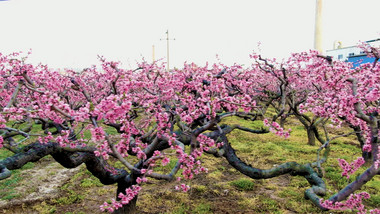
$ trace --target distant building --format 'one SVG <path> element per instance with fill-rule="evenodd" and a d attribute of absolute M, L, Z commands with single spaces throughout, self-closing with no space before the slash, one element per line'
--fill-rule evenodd
<path fill-rule="evenodd" d="M 332 50 L 327 50 L 326 53 L 328 56 L 332 56 L 334 60 L 338 60 L 342 61 L 351 62 L 354 64 L 354 67 L 364 63 L 373 63 L 375 58 L 371 58 L 367 56 L 365 52 L 363 50 L 356 46 L 345 47 L 341 47 L 340 43 L 339 46 L 338 46 Z M 375 47 L 380 47 L 380 38 L 372 40 L 366 41 L 370 46 Z"/>

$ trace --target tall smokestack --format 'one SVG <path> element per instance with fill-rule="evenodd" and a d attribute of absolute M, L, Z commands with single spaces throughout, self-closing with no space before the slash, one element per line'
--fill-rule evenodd
<path fill-rule="evenodd" d="M 314 49 L 315 49 L 322 53 L 323 52 L 322 45 L 322 0 L 316 0 L 316 8 L 315 25 L 315 32 L 314 45 Z"/>

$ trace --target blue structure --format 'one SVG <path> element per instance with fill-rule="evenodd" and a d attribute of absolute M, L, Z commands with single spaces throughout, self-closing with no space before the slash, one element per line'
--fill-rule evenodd
<path fill-rule="evenodd" d="M 334 58 L 332 59 L 348 62 L 352 62 L 354 67 L 358 67 L 361 64 L 368 63 L 372 63 L 376 60 L 375 59 L 374 57 L 368 57 L 366 54 L 362 49 L 357 46 L 341 47 L 341 43 L 339 42 L 340 45 L 336 48 L 334 42 L 334 49 L 326 51 L 328 56 L 330 56 Z M 370 46 L 372 47 L 379 48 L 380 46 L 380 38 L 375 39 L 364 42 L 366 43 Z"/>
<path fill-rule="evenodd" d="M 361 64 L 368 63 L 373 63 L 375 59 L 374 57 L 369 57 L 365 54 L 361 54 L 359 55 L 349 56 L 347 61 L 350 62 L 352 62 L 354 67 L 356 68 L 357 67 Z"/>

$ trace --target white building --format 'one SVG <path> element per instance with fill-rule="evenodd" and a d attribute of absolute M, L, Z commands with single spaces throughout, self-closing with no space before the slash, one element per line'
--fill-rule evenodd
<path fill-rule="evenodd" d="M 341 47 L 341 45 L 340 43 L 337 47 L 331 50 L 326 50 L 326 54 L 329 56 L 332 56 L 334 60 L 347 61 L 349 57 L 357 56 L 359 55 L 363 55 L 364 53 L 361 49 L 356 46 L 345 47 Z M 377 39 L 366 41 L 370 46 L 375 47 L 380 47 L 380 38 Z"/>

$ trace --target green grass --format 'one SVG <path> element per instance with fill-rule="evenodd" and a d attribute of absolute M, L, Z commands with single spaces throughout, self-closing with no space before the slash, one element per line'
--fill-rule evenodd
<path fill-rule="evenodd" d="M 0 149 L 0 160 L 4 159 L 11 156 L 13 153 L 5 149 Z"/>
<path fill-rule="evenodd" d="M 80 186 L 84 188 L 90 188 L 95 186 L 100 187 L 105 186 L 99 181 L 100 180 L 94 177 L 88 177 L 90 178 L 85 178 L 79 182 L 81 183 Z"/>
<path fill-rule="evenodd" d="M 181 204 L 179 205 L 175 208 L 173 212 L 169 213 L 172 214 L 186 214 L 188 213 L 190 208 L 185 204 Z"/>
<path fill-rule="evenodd" d="M 231 167 L 224 158 L 216 158 L 210 155 L 204 155 L 201 160 L 209 170 L 209 174 L 197 176 L 191 183 L 191 193 L 179 193 L 169 188 L 161 188 L 169 183 L 154 181 L 152 185 L 147 185 L 143 188 L 153 187 L 138 199 L 140 210 L 149 205 L 153 199 L 160 204 L 168 204 L 166 210 L 162 211 L 160 206 L 154 209 L 148 207 L 145 211 L 169 213 L 214 213 L 218 206 L 238 206 L 242 213 L 284 213 L 288 212 L 299 213 L 323 213 L 308 200 L 304 199 L 304 191 L 311 186 L 304 177 L 288 175 L 266 180 L 253 180 L 241 174 Z M 299 163 L 307 163 L 316 161 L 319 141 L 316 146 L 308 146 L 306 132 L 302 124 L 291 118 L 291 126 L 285 125 L 285 128 L 292 128 L 291 136 L 286 140 L 271 133 L 261 134 L 253 134 L 239 130 L 235 130 L 228 135 L 229 141 L 239 157 L 246 163 L 258 168 L 267 169 L 286 162 L 295 161 Z M 68 206 L 86 203 L 91 197 L 104 195 L 114 190 L 105 189 L 98 179 L 92 176 L 86 169 L 82 169 L 70 179 L 68 183 L 61 187 L 63 194 L 58 198 L 49 201 L 48 205 L 40 207 L 41 212 L 58 212 L 60 206 Z M 357 175 L 365 170 L 360 168 L 349 180 L 341 176 L 342 172 L 336 158 L 345 158 L 349 162 L 362 154 L 356 144 L 355 135 L 343 138 L 339 138 L 331 142 L 331 152 L 327 162 L 322 165 L 324 178 L 327 188 L 327 194 L 324 198 L 328 198 L 354 180 Z M 20 171 L 34 167 L 33 162 L 18 170 L 14 170 L 11 177 L 0 182 L 0 198 L 7 200 L 21 196 L 14 189 L 25 179 L 20 176 Z M 371 194 L 371 198 L 363 202 L 371 209 L 378 207 L 380 203 L 380 179 L 378 175 L 357 192 L 365 191 Z M 263 125 L 261 121 L 248 121 L 237 118 L 227 118 L 222 121 L 228 124 L 236 124 L 253 129 L 261 129 Z M 157 165 L 154 170 L 161 173 L 168 173 L 175 166 L 177 159 L 172 155 L 170 162 L 167 166 Z M 4 150 L 0 150 L 0 160 L 13 154 Z M 110 127 L 105 127 L 106 131 L 112 134 L 116 134 L 116 130 Z M 86 139 L 91 139 L 90 133 L 87 129 L 84 133 Z M 217 204 L 222 200 L 229 201 L 232 205 Z M 349 132 L 348 128 L 341 128 L 338 132 Z M 121 162 L 115 162 L 117 167 L 122 167 Z M 180 171 L 176 176 L 182 176 Z"/>
<path fill-rule="evenodd" d="M 208 187 L 204 185 L 196 185 L 196 184 L 192 186 L 191 189 L 191 190 L 196 192 L 199 193 L 205 193 L 208 189 Z"/>
<path fill-rule="evenodd" d="M 281 213 L 280 209 L 279 204 L 278 202 L 272 199 L 265 197 L 259 197 L 260 202 L 256 207 L 255 206 L 253 211 L 257 213 Z"/>
<path fill-rule="evenodd" d="M 52 201 L 57 204 L 64 205 L 72 204 L 74 203 L 78 203 L 82 202 L 85 197 L 84 195 L 76 193 L 75 191 L 68 189 L 67 190 L 68 195 L 66 196 L 61 197 L 57 199 L 53 199 Z"/>
<path fill-rule="evenodd" d="M 230 184 L 240 190 L 245 191 L 249 191 L 254 189 L 255 185 L 253 181 L 249 179 L 243 178 L 236 180 L 231 182 Z"/>
<path fill-rule="evenodd" d="M 291 119 L 292 126 L 285 126 L 285 128 L 292 128 L 291 136 L 287 139 L 276 136 L 272 133 L 260 134 L 253 134 L 237 130 L 229 134 L 229 141 L 239 157 L 244 161 L 254 167 L 265 169 L 287 162 L 294 161 L 301 163 L 309 163 L 317 160 L 317 150 L 320 145 L 316 140 L 316 146 L 311 146 L 307 144 L 307 137 L 305 129 L 300 123 L 293 119 Z M 357 142 L 355 136 L 349 136 L 332 141 L 330 155 L 326 163 L 322 165 L 324 172 L 324 177 L 327 187 L 327 194 L 326 199 L 345 187 L 346 185 L 355 180 L 356 176 L 365 170 L 360 168 L 349 180 L 341 175 L 342 171 L 339 166 L 337 158 L 343 158 L 350 162 L 360 156 L 361 152 Z M 292 210 L 298 213 L 318 213 L 322 212 L 308 201 L 303 198 L 304 191 L 311 186 L 304 177 L 293 177 L 289 176 L 290 181 L 287 186 L 277 188 L 273 194 L 277 195 L 278 197 L 286 199 L 284 207 L 276 209 L 273 201 L 267 199 L 255 200 L 255 205 L 251 205 L 257 213 L 270 213 L 283 212 L 287 210 Z M 380 190 L 380 179 L 378 175 L 357 192 L 366 191 L 374 196 L 365 202 L 369 209 L 378 207 L 380 198 L 379 194 Z M 243 124 L 248 122 L 235 118 L 228 118 L 223 121 L 229 124 Z M 261 122 L 254 125 L 250 124 L 245 125 L 246 127 L 260 129 Z M 347 133 L 351 131 L 349 128 L 341 128 L 338 133 Z M 261 185 L 255 185 L 256 190 Z M 267 184 L 262 188 L 268 188 Z M 334 136 L 332 133 L 330 137 Z"/>
<path fill-rule="evenodd" d="M 195 205 L 193 208 L 186 203 L 181 203 L 171 212 L 168 213 L 173 214 L 212 214 L 212 207 L 210 203 L 206 203 L 202 202 L 200 203 Z"/>
<path fill-rule="evenodd" d="M 52 200 L 52 203 L 56 204 L 65 205 L 82 202 L 86 197 L 84 194 L 86 192 L 83 190 L 93 187 L 99 187 L 104 186 L 98 179 L 91 175 L 88 174 L 92 174 L 83 168 L 76 174 L 64 185 L 60 188 L 65 194 L 61 197 Z"/>
<path fill-rule="evenodd" d="M 197 214 L 205 214 L 212 213 L 211 204 L 207 203 L 201 203 L 199 204 L 198 204 L 192 212 L 192 213 Z"/>
<path fill-rule="evenodd" d="M 1 188 L 0 195 L 0 199 L 3 200 L 10 200 L 14 198 L 18 198 L 22 195 L 14 190 L 14 189 L 20 185 L 20 183 L 26 178 L 21 176 L 21 171 L 24 170 L 28 169 L 33 168 L 34 164 L 35 163 L 28 163 L 21 168 L 22 169 L 14 170 L 12 171 L 12 175 L 11 177 L 4 180 L 0 180 L 0 190 Z"/>
<path fill-rule="evenodd" d="M 37 213 L 44 214 L 51 214 L 56 213 L 57 209 L 54 205 L 47 204 L 46 202 L 42 202 L 41 204 L 34 205 L 33 208 L 35 210 L 39 212 Z"/>
<path fill-rule="evenodd" d="M 157 169 L 157 172 L 164 173 L 169 173 L 175 166 L 178 160 L 177 158 L 171 157 L 169 162 L 168 164 L 164 166 L 160 164 L 156 164 L 158 165 L 154 168 L 155 172 Z"/>

